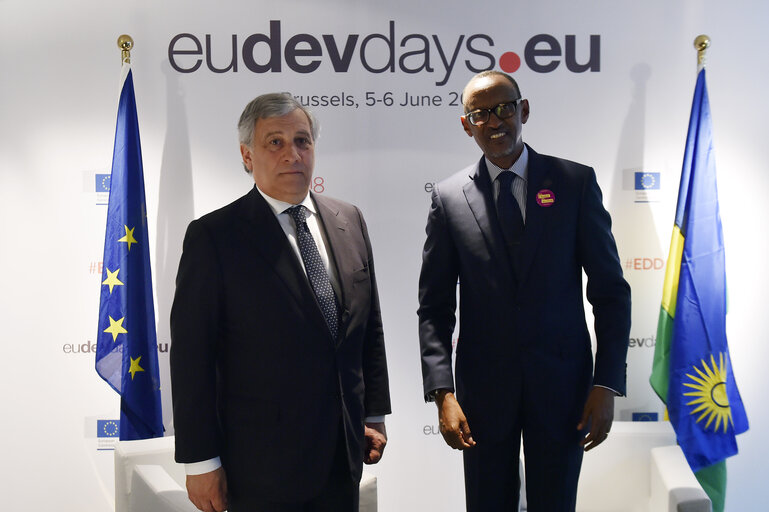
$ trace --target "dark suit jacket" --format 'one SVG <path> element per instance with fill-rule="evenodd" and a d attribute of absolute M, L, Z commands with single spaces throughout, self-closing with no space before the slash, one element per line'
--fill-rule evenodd
<path fill-rule="evenodd" d="M 625 364 L 630 322 L 630 290 L 622 275 L 608 212 L 603 208 L 601 194 L 592 168 L 537 153 L 529 148 L 527 202 L 525 231 L 514 272 L 496 217 L 492 186 L 484 159 L 438 184 L 433 193 L 419 286 L 419 324 L 425 394 L 439 388 L 455 390 L 476 441 L 498 440 L 513 427 L 522 399 L 533 409 L 532 414 L 555 439 L 577 440 L 576 430 L 591 383 L 606 386 L 625 394 Z M 594 372 L 590 336 L 584 319 L 582 269 L 588 275 L 587 296 L 594 311 L 597 349 Z M 455 324 L 457 278 L 459 283 L 460 332 L 456 350 L 456 368 L 452 373 L 452 334 Z M 555 199 L 551 206 L 540 206 L 535 197 L 540 190 L 551 190 Z"/>
<path fill-rule="evenodd" d="M 360 479 L 364 446 L 364 417 L 390 413 L 388 380 L 381 318 L 371 249 L 364 221 L 357 207 L 326 197 L 313 195 L 328 243 L 329 257 L 336 269 L 341 290 L 339 339 L 332 339 L 309 283 L 272 210 L 255 187 L 249 193 L 234 202 L 191 223 L 186 233 L 171 316 L 172 349 L 170 354 L 177 461 L 185 464 L 221 456 L 232 497 L 240 501 L 251 492 L 273 501 L 307 500 L 319 491 L 329 473 L 341 424 L 344 432 L 351 473 L 356 480 Z"/>

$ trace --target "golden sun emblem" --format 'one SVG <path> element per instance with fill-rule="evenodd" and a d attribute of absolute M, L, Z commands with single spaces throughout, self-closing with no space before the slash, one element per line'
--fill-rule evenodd
<path fill-rule="evenodd" d="M 733 425 L 730 407 L 726 390 L 726 366 L 724 362 L 724 352 L 719 355 L 719 364 L 717 365 L 714 357 L 711 353 L 711 366 L 701 359 L 702 369 L 693 366 L 699 377 L 690 374 L 686 374 L 694 383 L 684 382 L 683 385 L 696 390 L 684 394 L 684 396 L 697 397 L 685 405 L 690 406 L 697 406 L 689 414 L 695 414 L 702 412 L 696 420 L 697 423 L 707 420 L 704 426 L 705 431 L 715 422 L 712 431 L 717 432 L 721 425 L 725 434 L 729 424 Z"/>

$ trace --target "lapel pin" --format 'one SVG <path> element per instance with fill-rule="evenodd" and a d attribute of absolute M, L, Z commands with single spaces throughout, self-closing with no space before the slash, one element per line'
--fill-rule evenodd
<path fill-rule="evenodd" d="M 553 205 L 555 201 L 555 195 L 551 190 L 547 189 L 543 189 L 536 193 L 536 200 L 537 204 L 541 207 L 549 207 Z"/>

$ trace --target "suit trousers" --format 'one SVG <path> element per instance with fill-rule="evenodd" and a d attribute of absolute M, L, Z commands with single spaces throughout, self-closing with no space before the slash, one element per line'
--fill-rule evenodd
<path fill-rule="evenodd" d="M 515 512 L 519 511 L 520 489 L 519 464 L 521 435 L 522 429 L 524 445 L 527 507 L 527 512 L 575 512 L 577 488 L 583 453 L 582 447 L 576 442 L 565 443 L 548 437 L 541 428 L 523 428 L 519 425 L 498 442 L 490 442 L 479 439 L 475 447 L 463 451 L 467 512 Z"/>

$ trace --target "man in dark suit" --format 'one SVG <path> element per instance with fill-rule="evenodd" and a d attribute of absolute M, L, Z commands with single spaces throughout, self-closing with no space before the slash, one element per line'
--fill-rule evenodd
<path fill-rule="evenodd" d="M 529 117 L 529 105 L 511 76 L 491 70 L 473 77 L 464 90 L 462 126 L 485 153 L 479 162 L 438 184 L 433 193 L 419 286 L 419 322 L 425 397 L 437 403 L 441 433 L 450 446 L 464 451 L 465 485 L 468 511 L 492 512 L 517 510 L 519 495 L 518 464 L 521 432 L 524 444 L 528 508 L 530 512 L 574 511 L 582 452 L 598 445 L 607 437 L 612 423 L 614 395 L 625 393 L 625 363 L 630 322 L 630 291 L 623 274 L 593 168 L 537 153 L 522 142 L 522 126 Z M 593 307 L 597 348 L 594 370 L 590 336 L 584 319 L 582 271 L 588 276 L 587 297 Z M 459 280 L 460 333 L 456 348 L 455 373 L 452 369 L 452 333 L 455 327 L 456 289 Z"/>
<path fill-rule="evenodd" d="M 363 217 L 355 206 L 310 192 L 317 124 L 311 114 L 288 94 L 266 94 L 247 104 L 238 125 L 243 163 L 256 185 L 238 200 L 191 223 L 186 233 L 171 316 L 171 369 L 177 461 L 186 464 L 188 493 L 192 502 L 202 511 L 260 512 L 357 511 L 358 488 L 363 462 L 377 463 L 387 442 L 383 416 L 390 413 L 389 387 L 381 318 L 371 247 Z"/>

